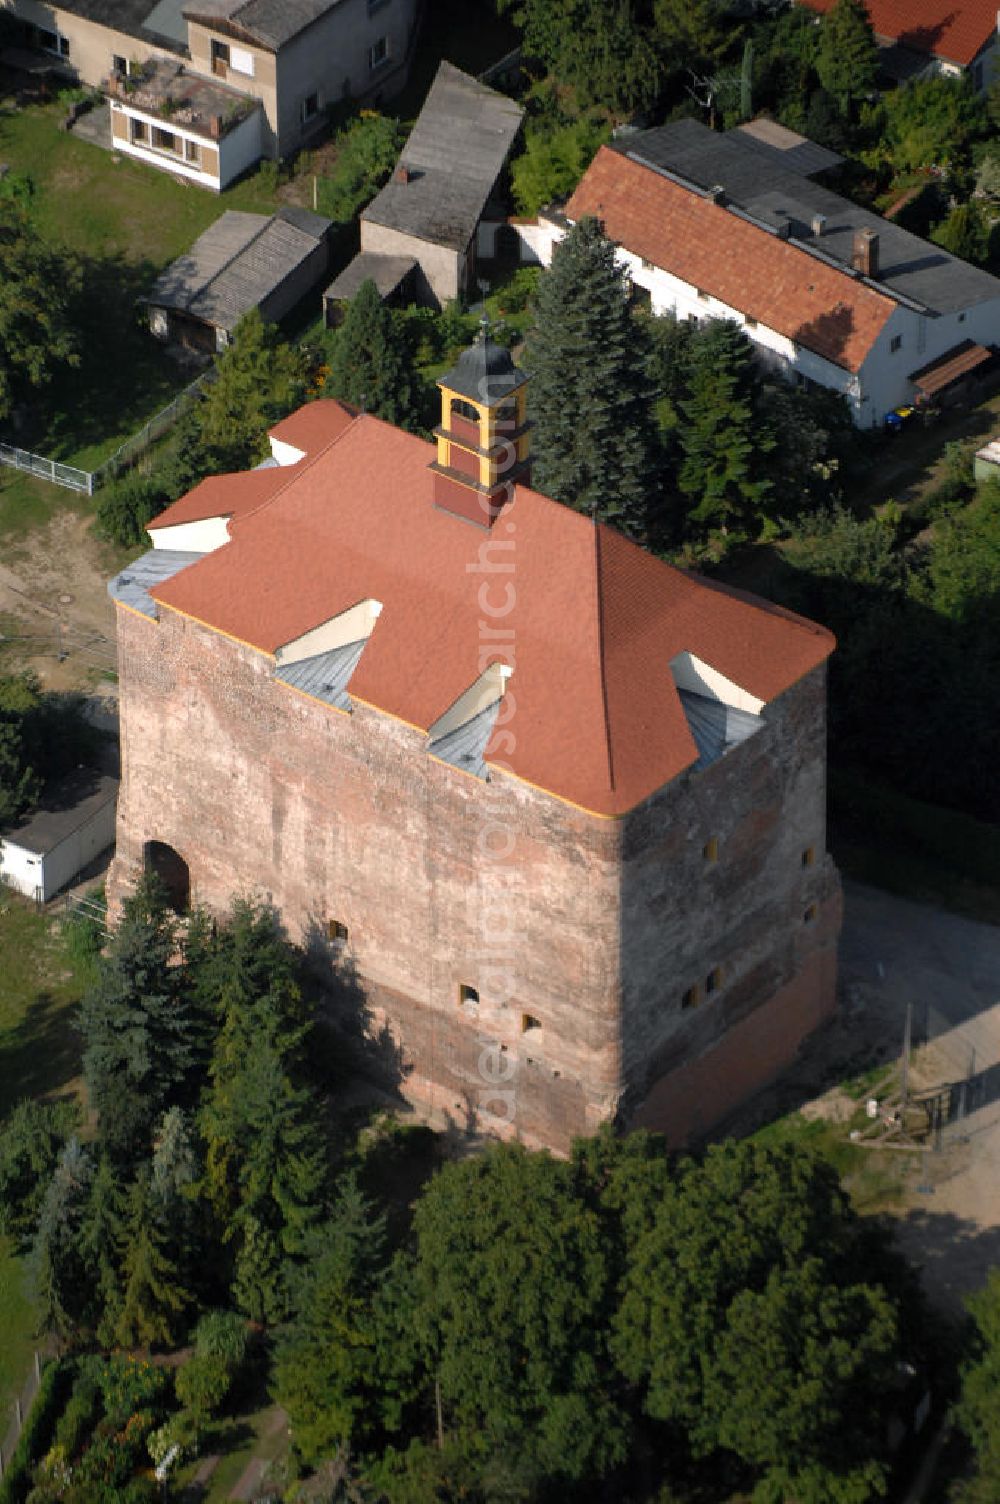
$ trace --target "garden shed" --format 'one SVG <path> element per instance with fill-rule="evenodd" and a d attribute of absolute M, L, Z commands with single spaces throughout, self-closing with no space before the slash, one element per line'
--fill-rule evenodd
<path fill-rule="evenodd" d="M 50 789 L 33 815 L 0 839 L 0 879 L 22 894 L 43 904 L 66 886 L 95 858 L 114 844 L 118 778 L 92 769 L 80 769 Z"/>
<path fill-rule="evenodd" d="M 266 321 L 277 322 L 324 279 L 328 268 L 331 221 L 302 208 L 287 205 L 271 216 L 227 210 L 194 242 L 189 251 L 172 263 L 157 280 L 148 297 L 150 328 L 155 336 L 211 350 L 224 348 L 242 316 L 257 307 Z"/>

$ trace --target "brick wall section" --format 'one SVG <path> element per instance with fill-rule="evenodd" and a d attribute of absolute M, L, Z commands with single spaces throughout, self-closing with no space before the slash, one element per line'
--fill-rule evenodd
<path fill-rule="evenodd" d="M 194 901 L 222 911 L 235 888 L 271 897 L 294 939 L 308 939 L 332 917 L 349 926 L 349 954 L 370 997 L 376 1026 L 387 1025 L 404 1046 L 406 1095 L 466 1123 L 480 1112 L 507 1118 L 526 1141 L 561 1144 L 615 1113 L 620 1092 L 617 1016 L 618 824 L 585 816 L 503 774 L 487 785 L 427 756 L 422 733 L 360 704 L 350 716 L 313 701 L 273 679 L 270 659 L 164 609 L 160 625 L 119 609 L 123 763 L 116 858 L 109 885 L 114 902 L 141 868 L 144 842 L 155 838 L 174 847 L 189 864 Z M 499 1041 L 512 1064 L 483 1060 L 483 1039 Z M 462 981 L 480 990 L 480 1004 L 459 1007 L 458 986 Z M 498 1081 L 511 1068 L 515 1075 L 498 1089 L 514 1092 L 514 1102 L 493 1100 Z M 521 1034 L 524 1012 L 540 1020 L 542 1028 Z"/>
<path fill-rule="evenodd" d="M 824 682 L 819 671 L 768 708 L 766 728 L 705 773 L 688 773 L 622 822 L 595 818 L 500 772 L 483 784 L 426 755 L 424 734 L 363 704 L 345 715 L 275 682 L 271 659 L 165 609 L 159 623 L 118 610 L 123 757 L 117 852 L 108 888 L 114 905 L 141 869 L 145 841 L 166 841 L 189 863 L 194 901 L 224 911 L 234 890 L 270 897 L 294 938 L 323 948 L 329 918 L 350 929 L 345 955 L 367 996 L 368 1026 L 398 1049 L 404 1097 L 466 1126 L 486 1127 L 560 1149 L 607 1118 L 632 1114 L 659 1075 L 674 1072 L 651 1094 L 649 1110 L 677 1139 L 706 1126 L 771 1075 L 833 1002 L 838 890 L 833 866 L 824 858 Z M 681 1009 L 681 992 L 717 964 L 724 968 L 721 988 L 694 1010 Z M 458 1003 L 460 982 L 479 989 L 479 1005 Z M 715 835 L 719 861 L 707 865 L 701 849 Z M 726 1058 L 710 1053 L 720 1040 L 736 1041 Z M 803 869 L 800 852 L 811 844 L 817 864 Z M 813 924 L 802 921 L 809 901 L 821 907 Z M 524 1013 L 541 1025 L 523 1034 Z"/>
<path fill-rule="evenodd" d="M 622 891 L 623 1063 L 632 1101 L 640 1101 L 651 1082 L 711 1048 L 808 970 L 819 993 L 802 997 L 802 1005 L 814 1021 L 834 1007 L 836 938 L 839 927 L 839 879 L 825 847 L 825 665 L 763 709 L 764 727 L 703 772 L 688 771 L 625 821 Z M 773 1046 L 762 1042 L 756 1073 L 750 1045 L 743 1076 L 762 1084 L 776 1073 Z M 734 1105 L 721 1090 L 705 1094 L 698 1111 L 705 1127 Z M 701 993 L 696 1006 L 683 1007 L 684 993 L 696 985 Z M 716 990 L 707 992 L 708 975 L 719 967 Z M 705 857 L 708 841 L 716 842 L 716 860 Z M 783 1060 L 790 1058 L 801 1038 L 794 1038 Z M 747 1044 L 754 1031 L 741 1034 Z"/>

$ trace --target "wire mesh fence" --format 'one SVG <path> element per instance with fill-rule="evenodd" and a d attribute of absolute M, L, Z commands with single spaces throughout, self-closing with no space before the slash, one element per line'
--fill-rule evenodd
<path fill-rule="evenodd" d="M 216 379 L 216 371 L 214 366 L 202 373 L 170 402 L 117 448 L 112 455 L 93 471 L 84 470 L 0 441 L 0 464 L 34 475 L 63 487 L 91 495 L 131 465 L 159 438 L 169 430 L 204 387 Z"/>

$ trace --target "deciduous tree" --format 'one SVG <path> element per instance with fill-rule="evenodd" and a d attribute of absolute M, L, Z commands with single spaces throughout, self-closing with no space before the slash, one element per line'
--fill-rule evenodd
<path fill-rule="evenodd" d="M 202 442 L 214 452 L 220 468 L 238 470 L 265 457 L 268 430 L 274 423 L 304 400 L 307 375 L 307 358 L 300 349 L 289 344 L 274 325 L 265 322 L 256 308 L 244 315 L 234 331 L 232 342 L 217 360 L 217 379 L 209 386 L 197 411 Z"/>
<path fill-rule="evenodd" d="M 82 282 L 79 267 L 71 257 L 55 252 L 42 242 L 24 209 L 9 197 L 0 199 L 0 420 L 8 418 L 14 404 L 28 391 L 44 386 L 58 365 L 79 365 L 79 340 L 72 321 L 72 301 Z"/>

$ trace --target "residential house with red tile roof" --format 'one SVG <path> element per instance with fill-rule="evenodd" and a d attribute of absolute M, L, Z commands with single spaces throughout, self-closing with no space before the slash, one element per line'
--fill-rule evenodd
<path fill-rule="evenodd" d="M 976 90 L 988 89 L 995 76 L 1000 18 L 995 0 L 866 0 L 866 8 L 880 48 L 880 65 L 891 76 L 901 81 L 931 71 L 955 76 L 966 73 Z M 821 14 L 830 11 L 837 0 L 798 0 L 808 8 Z"/>
<path fill-rule="evenodd" d="M 616 532 L 532 490 L 528 380 L 485 334 L 441 381 L 442 413 L 433 444 L 333 401 L 309 405 L 275 427 L 269 468 L 207 480 L 152 522 L 153 548 L 111 582 L 118 616 L 122 769 L 117 848 L 109 889 L 114 906 L 145 867 L 161 873 L 179 910 L 192 901 L 222 911 L 235 891 L 263 894 L 319 962 L 350 973 L 370 1037 L 390 1042 L 398 1095 L 472 1130 L 505 1133 L 559 1150 L 606 1120 L 649 1123 L 679 1142 L 706 1129 L 778 1072 L 834 1005 L 840 886 L 825 841 L 825 664 L 834 642 L 823 628 L 770 604 L 666 565 Z"/>
<path fill-rule="evenodd" d="M 532 229 L 533 253 L 548 265 L 554 246 L 575 220 L 594 215 L 617 246 L 634 288 L 647 294 L 656 313 L 672 311 L 680 319 L 730 318 L 739 323 L 765 360 L 793 379 L 814 382 L 844 395 L 858 426 L 877 426 L 894 407 L 924 400 L 987 369 L 1000 339 L 1000 280 L 853 203 L 814 180 L 835 156 L 788 150 L 783 129 L 760 130 L 761 122 L 721 134 L 688 120 L 628 136 L 600 150 L 562 212 L 550 212 Z"/>

